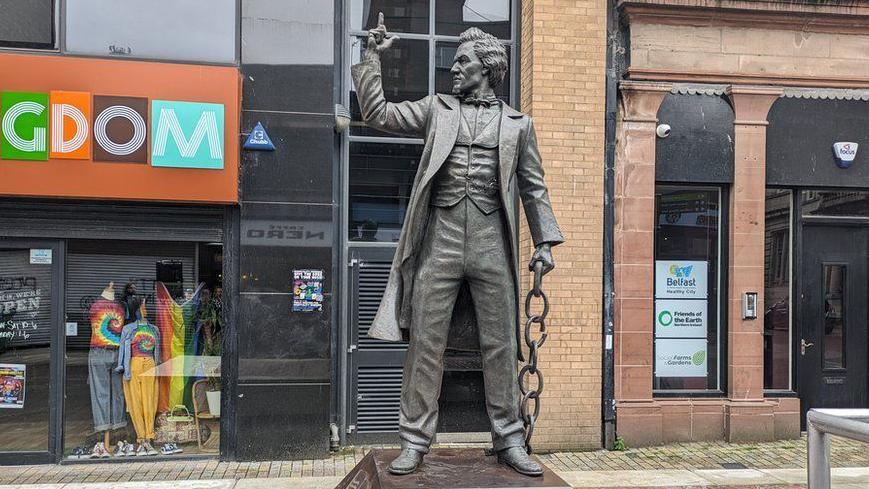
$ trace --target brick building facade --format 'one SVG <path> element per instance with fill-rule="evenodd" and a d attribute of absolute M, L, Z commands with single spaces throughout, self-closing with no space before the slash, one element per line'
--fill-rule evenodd
<path fill-rule="evenodd" d="M 616 387 L 618 433 L 631 445 L 722 439 L 733 442 L 798 437 L 806 410 L 813 407 L 856 407 L 865 405 L 866 368 L 858 359 L 866 349 L 866 315 L 852 301 L 862 302 L 865 254 L 853 258 L 823 237 L 844 235 L 859 241 L 866 178 L 834 159 L 834 142 L 865 142 L 865 136 L 848 125 L 865 121 L 869 68 L 869 9 L 849 2 L 767 2 L 682 0 L 623 0 L 618 5 L 628 33 L 627 71 L 620 85 L 621 103 L 617 136 L 615 253 Z M 680 295 L 664 277 L 684 269 L 703 282 L 700 300 Z M 672 321 L 678 315 L 704 314 L 700 333 Z M 842 232 L 840 217 L 856 227 Z M 745 309 L 755 299 L 756 311 Z M 839 203 L 831 212 L 830 198 Z"/>
<path fill-rule="evenodd" d="M 603 245 L 603 133 L 606 1 L 534 0 L 523 2 L 522 35 L 521 108 L 533 117 L 554 209 L 567 241 L 554 249 L 557 269 L 544 281 L 552 304 L 550 335 L 542 355 L 541 365 L 546 376 L 540 427 L 535 433 L 537 447 L 543 450 L 598 448 L 601 442 L 600 399 L 602 377 L 601 292 Z M 520 262 L 530 259 L 530 237 L 524 228 L 520 233 L 525 253 Z"/>

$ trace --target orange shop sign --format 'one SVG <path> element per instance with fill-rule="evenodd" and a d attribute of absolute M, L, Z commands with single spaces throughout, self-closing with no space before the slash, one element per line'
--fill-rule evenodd
<path fill-rule="evenodd" d="M 0 55 L 0 70 L 5 76 L 0 82 L 0 179 L 0 194 L 14 195 L 149 200 L 223 202 L 237 202 L 239 76 L 236 68 L 144 62 L 86 59 L 56 56 Z"/>

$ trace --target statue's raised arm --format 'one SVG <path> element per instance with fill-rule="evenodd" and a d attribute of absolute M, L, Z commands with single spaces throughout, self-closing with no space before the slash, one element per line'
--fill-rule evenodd
<path fill-rule="evenodd" d="M 395 103 L 387 102 L 382 89 L 381 54 L 388 50 L 399 37 L 388 33 L 384 24 L 383 14 L 379 13 L 377 27 L 369 30 L 366 47 L 361 62 L 351 67 L 351 71 L 363 119 L 372 128 L 406 137 L 423 137 L 430 110 L 431 96 L 416 101 L 406 101 Z"/>

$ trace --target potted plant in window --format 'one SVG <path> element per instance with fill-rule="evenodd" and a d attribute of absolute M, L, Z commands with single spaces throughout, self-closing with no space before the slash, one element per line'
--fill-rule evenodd
<path fill-rule="evenodd" d="M 221 288 L 217 287 L 211 297 L 205 298 L 200 309 L 200 319 L 202 325 L 204 340 L 203 355 L 220 357 L 222 353 L 222 307 Z M 221 396 L 221 381 L 219 372 L 206 372 L 208 379 L 206 391 L 206 396 L 209 412 L 215 416 L 220 416 Z"/>

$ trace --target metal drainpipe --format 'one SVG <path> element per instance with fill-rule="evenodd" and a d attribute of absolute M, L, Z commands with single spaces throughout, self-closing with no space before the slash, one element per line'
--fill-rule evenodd
<path fill-rule="evenodd" d="M 616 420 L 614 390 L 614 256 L 614 170 L 615 160 L 618 83 L 625 65 L 625 36 L 621 29 L 616 0 L 608 0 L 607 5 L 606 92 L 605 111 L 605 169 L 604 220 L 603 277 L 603 312 L 602 325 L 604 342 L 603 347 L 602 369 L 603 373 L 602 394 L 603 444 L 608 451 L 614 447 L 616 436 Z"/>

